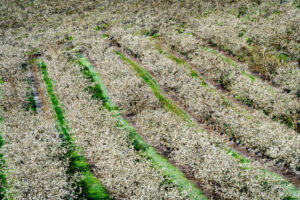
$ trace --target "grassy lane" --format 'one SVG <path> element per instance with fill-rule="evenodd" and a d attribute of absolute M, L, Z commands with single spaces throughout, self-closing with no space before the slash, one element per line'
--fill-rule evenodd
<path fill-rule="evenodd" d="M 119 51 L 115 51 L 116 54 L 118 55 L 125 61 L 130 65 L 132 66 L 135 71 L 136 71 L 151 88 L 153 92 L 157 98 L 162 104 L 166 106 L 167 109 L 175 113 L 183 118 L 184 120 L 189 121 L 191 121 L 190 120 L 186 113 L 181 110 L 175 106 L 173 104 L 170 99 L 165 98 L 162 94 L 162 90 L 161 89 L 157 84 L 155 80 L 142 68 L 140 67 L 134 62 L 126 57 L 121 53 Z"/>
<path fill-rule="evenodd" d="M 0 199 L 4 199 L 6 191 L 8 187 L 6 179 L 5 164 L 5 160 L 1 151 L 0 154 Z M 3 83 L 2 77 L 0 75 L 0 98 L 1 102 L 3 100 L 2 93 L 2 87 L 1 87 Z M 0 149 L 1 149 L 4 143 L 1 132 L 1 128 L 0 129 Z M 1 114 L 0 117 L 0 128 L 1 126 L 2 128 L 2 124 L 3 120 Z M 3 108 L 1 105 L 0 108 L 1 109 L 0 113 L 3 112 Z"/>
<path fill-rule="evenodd" d="M 79 185 L 82 189 L 82 193 L 84 198 L 91 199 L 110 199 L 108 194 L 103 185 L 99 181 L 92 173 L 86 160 L 84 156 L 80 155 L 79 151 L 79 147 L 76 146 L 73 139 L 69 133 L 69 128 L 64 118 L 63 111 L 60 105 L 57 97 L 54 93 L 54 89 L 51 80 L 48 75 L 47 68 L 44 62 L 39 62 L 38 64 L 42 72 L 44 82 L 56 116 L 56 119 L 59 125 L 59 129 L 61 133 L 60 136 L 62 140 L 62 144 L 67 150 L 66 155 L 70 162 L 69 173 L 73 174 L 80 173 L 83 179 L 79 180 Z M 38 60 L 34 60 L 33 62 L 38 62 Z"/>
<path fill-rule="evenodd" d="M 122 118 L 120 113 L 117 107 L 112 103 L 106 90 L 98 74 L 94 69 L 87 59 L 79 55 L 78 61 L 83 68 L 84 73 L 92 82 L 96 82 L 93 91 L 94 91 L 94 95 L 103 101 L 103 105 L 109 110 L 114 110 L 114 115 L 118 120 L 118 124 L 130 132 L 129 137 L 136 150 L 141 152 L 143 156 L 152 160 L 155 166 L 160 170 L 173 181 L 178 185 L 180 191 L 188 191 L 188 195 L 190 199 L 207 199 L 205 195 L 192 183 L 184 177 L 183 173 L 171 164 L 163 157 L 156 152 L 155 149 L 145 142 L 139 134 L 131 127 L 127 121 Z M 179 115 L 183 114 L 179 109 L 174 107 L 171 103 L 162 96 L 160 92 L 154 89 L 154 92 L 161 101 L 171 110 Z M 149 81 L 150 76 L 149 76 L 142 71 L 139 71 L 139 73 L 145 75 L 143 76 L 151 85 L 152 81 Z"/>

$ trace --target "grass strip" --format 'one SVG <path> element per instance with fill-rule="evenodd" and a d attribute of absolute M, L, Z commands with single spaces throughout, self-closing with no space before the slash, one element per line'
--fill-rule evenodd
<path fill-rule="evenodd" d="M 186 113 L 173 104 L 171 100 L 163 95 L 163 93 L 161 89 L 156 82 L 148 72 L 131 60 L 118 51 L 115 51 L 116 54 L 120 56 L 122 60 L 123 60 L 131 66 L 138 74 L 149 86 L 155 95 L 162 104 L 169 110 L 175 113 L 180 116 L 186 121 L 191 121 L 191 120 Z"/>
<path fill-rule="evenodd" d="M 78 183 L 82 190 L 82 194 L 84 198 L 91 200 L 106 200 L 110 199 L 108 193 L 104 187 L 99 181 L 92 173 L 87 162 L 86 161 L 85 157 L 79 154 L 80 148 L 74 144 L 74 140 L 69 133 L 69 128 L 67 124 L 63 115 L 63 111 L 60 105 L 57 97 L 54 92 L 54 88 L 52 83 L 53 81 L 49 78 L 46 65 L 44 62 L 41 62 L 36 59 L 32 61 L 37 63 L 42 72 L 44 82 L 46 86 L 46 89 L 51 101 L 54 112 L 55 112 L 57 121 L 59 126 L 58 128 L 60 131 L 60 137 L 62 140 L 62 144 L 67 150 L 66 156 L 69 160 L 69 166 L 68 173 L 73 174 L 78 171 L 82 176 L 82 178 Z"/>
<path fill-rule="evenodd" d="M 246 76 L 253 82 L 254 82 L 255 78 L 255 77 L 245 72 L 241 73 Z"/>
<path fill-rule="evenodd" d="M 5 165 L 5 161 L 1 152 L 0 155 L 0 199 L 5 199 L 5 197 L 8 186 L 6 178 L 6 174 L 4 170 Z M 1 130 L 0 132 L 0 148 L 4 145 L 4 141 L 1 135 Z M 0 78 L 0 85 L 2 85 L 4 83 L 1 77 Z M 3 119 L 0 115 L 0 125 L 3 121 Z M 10 193 L 9 195 L 9 199 L 13 199 Z M 0 89 L 0 96 L 1 94 L 2 93 Z M 0 107 L 1 110 L 3 108 L 1 107 Z"/>
<path fill-rule="evenodd" d="M 168 162 L 168 160 L 163 157 L 155 151 L 155 149 L 145 142 L 141 137 L 135 130 L 121 115 L 117 107 L 110 99 L 104 84 L 102 82 L 98 74 L 94 69 L 88 60 L 80 55 L 78 55 L 78 60 L 79 64 L 83 67 L 83 74 L 93 82 L 95 82 L 93 93 L 95 97 L 103 101 L 103 106 L 108 110 L 113 112 L 113 116 L 117 118 L 117 125 L 129 131 L 129 138 L 133 145 L 135 149 L 141 153 L 141 155 L 148 159 L 152 160 L 154 167 L 160 170 L 162 169 L 164 174 L 169 177 L 172 181 L 178 185 L 179 191 L 188 191 L 190 199 L 206 200 L 207 198 L 196 186 L 185 177 L 183 173 L 174 166 Z M 152 83 L 149 77 L 145 75 L 145 79 Z M 170 102 L 162 100 L 170 106 Z M 174 112 L 178 112 L 175 109 Z M 159 94 L 159 92 L 156 93 Z"/>
<path fill-rule="evenodd" d="M 235 61 L 234 61 L 218 52 L 213 49 L 206 47 L 202 47 L 200 46 L 199 48 L 209 52 L 220 58 L 224 61 L 231 65 L 231 66 L 235 66 L 236 65 Z"/>
<path fill-rule="evenodd" d="M 201 77 L 196 70 L 192 69 L 192 67 L 184 60 L 179 58 L 172 54 L 168 52 L 163 50 L 157 43 L 156 46 L 156 47 L 159 53 L 161 54 L 165 54 L 170 60 L 174 61 L 179 65 L 183 65 L 188 68 L 189 72 L 190 70 L 190 75 L 193 77 L 198 78 L 200 80 L 200 84 L 204 87 L 207 87 L 207 85 L 204 79 L 204 78 Z"/>
<path fill-rule="evenodd" d="M 120 56 L 122 60 L 123 60 L 131 66 L 144 80 L 149 86 L 153 90 L 152 88 L 155 87 L 155 92 L 160 92 L 159 97 L 163 97 L 162 91 L 159 87 L 156 82 L 154 83 L 153 83 L 148 80 L 154 80 L 143 68 L 116 50 L 116 54 Z M 281 177 L 277 174 L 262 168 L 260 170 L 263 176 L 269 175 L 276 180 L 280 181 L 281 185 L 286 188 L 286 194 L 288 195 L 288 199 L 300 199 L 300 193 L 295 186 Z M 227 147 L 219 147 L 223 149 L 227 152 L 227 153 L 240 162 L 245 170 L 251 168 L 251 161 L 246 158 L 240 154 L 231 149 Z M 192 122 L 192 119 L 182 110 L 175 105 L 174 104 L 173 105 L 171 100 L 167 100 L 163 101 L 160 100 L 162 103 L 167 102 L 172 105 L 175 109 L 168 109 L 170 110 L 179 116 L 185 116 L 184 120 L 189 121 L 187 122 Z"/>

